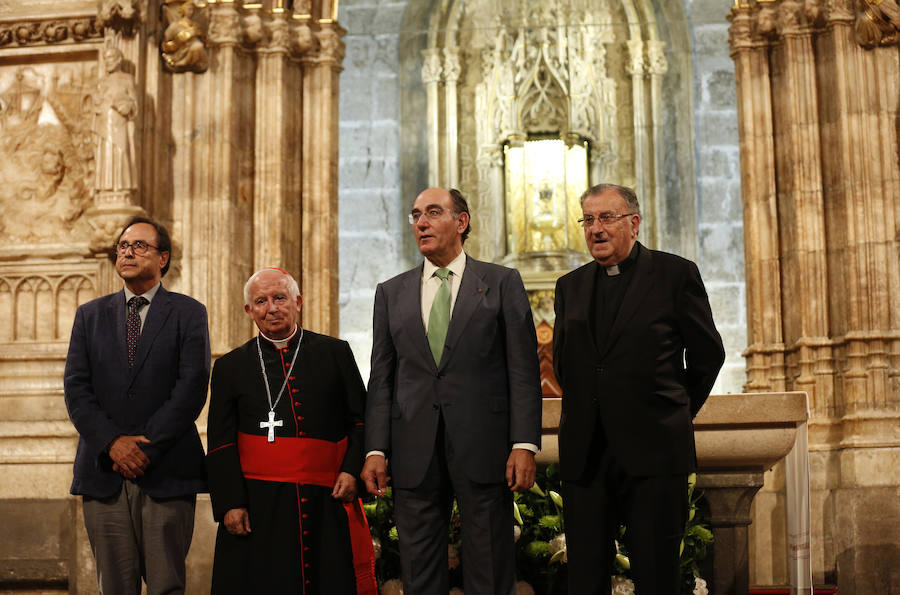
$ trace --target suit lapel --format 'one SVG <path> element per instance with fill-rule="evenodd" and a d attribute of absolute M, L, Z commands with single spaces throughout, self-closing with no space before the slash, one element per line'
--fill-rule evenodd
<path fill-rule="evenodd" d="M 642 302 L 652 289 L 652 282 L 653 278 L 651 274 L 653 265 L 651 252 L 640 243 L 637 261 L 635 265 L 634 275 L 625 292 L 621 306 L 610 331 L 606 347 L 603 356 L 611 349 L 627 324 L 635 314 Z"/>
<path fill-rule="evenodd" d="M 446 357 L 442 357 L 440 368 L 444 368 L 447 362 L 452 356 L 454 346 L 459 339 L 469 320 L 482 301 L 484 297 L 490 289 L 482 277 L 479 262 L 466 255 L 466 266 L 463 273 L 445 340 L 445 347 L 451 348 Z"/>
<path fill-rule="evenodd" d="M 167 291 L 161 285 L 149 306 L 139 340 L 134 365 L 129 374 L 129 386 L 134 379 L 150 352 L 153 343 L 172 311 L 171 300 Z"/>
<path fill-rule="evenodd" d="M 400 328 L 409 329 L 409 338 L 419 352 L 420 356 L 434 368 L 434 360 L 427 340 L 426 333 L 422 318 L 421 292 L 424 263 L 406 273 L 398 300 L 398 306 L 400 310 L 401 321 Z"/>
<path fill-rule="evenodd" d="M 119 355 L 118 369 L 123 370 L 128 370 L 128 365 L 125 323 L 125 296 L 124 290 L 113 294 L 107 307 L 108 323 L 108 328 L 113 329 L 113 343 L 119 347 L 115 350 Z"/>

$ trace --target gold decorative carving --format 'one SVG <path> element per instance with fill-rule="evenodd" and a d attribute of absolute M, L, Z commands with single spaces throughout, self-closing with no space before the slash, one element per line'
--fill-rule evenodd
<path fill-rule="evenodd" d="M 895 0 L 861 0 L 857 5 L 857 10 L 855 28 L 856 38 L 859 44 L 865 48 L 870 49 L 881 46 L 897 45 L 900 39 L 900 7 Z"/>
<path fill-rule="evenodd" d="M 178 73 L 187 72 L 204 72 L 208 67 L 208 58 L 206 46 L 206 35 L 202 22 L 201 15 L 197 15 L 194 0 L 166 0 L 163 10 L 163 16 L 166 24 L 161 45 L 161 53 L 165 66 L 172 72 Z"/>
<path fill-rule="evenodd" d="M 92 17 L 80 17 L 80 18 L 40 20 L 25 21 L 12 23 L 0 23 L 0 47 L 11 45 L 26 46 L 46 44 L 75 43 L 102 37 L 101 27 L 98 26 L 97 19 Z"/>

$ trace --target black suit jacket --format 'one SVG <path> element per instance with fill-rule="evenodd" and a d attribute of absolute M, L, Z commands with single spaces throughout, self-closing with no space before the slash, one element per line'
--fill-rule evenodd
<path fill-rule="evenodd" d="M 75 316 L 64 374 L 65 399 L 69 415 L 79 434 L 71 493 L 95 497 L 111 496 L 119 491 L 123 477 L 113 470 L 107 447 L 120 435 L 144 435 L 152 442 L 140 446 L 151 461 L 145 475 L 137 480 L 143 491 L 154 497 L 173 497 L 205 491 L 204 451 L 194 422 L 205 404 L 210 365 L 210 352 L 206 308 L 191 297 L 166 291 L 161 285 L 149 306 L 140 338 L 133 368 L 128 366 L 125 336 L 125 299 L 123 291 L 101 297 L 80 306 Z"/>
<path fill-rule="evenodd" d="M 467 256 L 445 343 L 440 368 L 436 367 L 426 337 L 421 308 L 421 265 L 377 286 L 374 310 L 374 332 L 366 415 L 365 451 L 380 450 L 390 456 L 392 481 L 399 488 L 413 488 L 420 485 L 432 456 L 439 419 L 442 413 L 454 450 L 473 482 L 488 483 L 505 481 L 505 467 L 513 442 L 540 444 L 541 418 L 541 395 L 535 331 L 529 302 L 518 271 L 473 259 Z"/>
<path fill-rule="evenodd" d="M 706 291 L 695 263 L 672 254 L 651 250 L 640 244 L 631 281 L 602 353 L 596 346 L 590 308 L 594 299 L 596 262 L 589 263 L 560 278 L 555 289 L 554 369 L 563 391 L 559 439 L 561 477 L 568 480 L 580 479 L 585 472 L 598 418 L 606 441 L 617 461 L 632 475 L 651 475 L 692 472 L 696 465 L 692 420 L 709 394 L 725 356 L 721 339 L 714 325 Z"/>

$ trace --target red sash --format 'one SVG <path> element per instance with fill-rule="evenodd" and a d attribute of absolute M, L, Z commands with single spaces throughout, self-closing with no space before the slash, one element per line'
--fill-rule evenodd
<path fill-rule="evenodd" d="M 237 442 L 243 475 L 248 478 L 267 481 L 306 484 L 333 488 L 347 449 L 347 437 L 338 442 L 309 438 L 276 437 L 274 442 L 268 442 L 266 436 L 259 436 L 238 432 Z"/>

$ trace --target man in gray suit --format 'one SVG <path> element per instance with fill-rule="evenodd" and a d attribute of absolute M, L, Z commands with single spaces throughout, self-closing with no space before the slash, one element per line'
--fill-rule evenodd
<path fill-rule="evenodd" d="M 469 258 L 461 248 L 469 232 L 469 207 L 459 191 L 431 188 L 418 195 L 409 218 L 424 263 L 376 287 L 373 343 L 366 415 L 366 461 L 361 475 L 371 493 L 380 495 L 392 478 L 404 590 L 407 595 L 448 593 L 448 525 L 453 495 L 458 501 L 462 526 L 464 591 L 469 595 L 511 594 L 515 589 L 515 562 L 511 491 L 525 491 L 533 485 L 535 472 L 534 454 L 540 441 L 541 397 L 536 339 L 530 305 L 519 274 L 515 270 Z"/>

